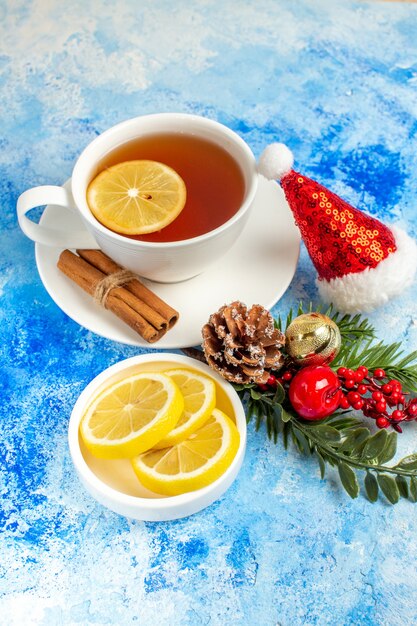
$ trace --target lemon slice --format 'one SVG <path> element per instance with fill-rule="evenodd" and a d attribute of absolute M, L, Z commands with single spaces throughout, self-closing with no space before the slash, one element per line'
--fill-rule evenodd
<path fill-rule="evenodd" d="M 159 449 L 174 445 L 184 439 L 185 439 L 204 423 L 210 415 L 215 407 L 216 401 L 216 391 L 214 382 L 208 378 L 191 370 L 183 369 L 169 370 L 165 372 L 177 384 L 184 398 L 184 411 L 176 425 L 162 440 L 157 443 L 154 447 Z"/>
<path fill-rule="evenodd" d="M 133 469 L 143 485 L 154 492 L 165 495 L 177 495 L 199 489 L 210 484 L 222 475 L 231 464 L 238 450 L 240 438 L 237 428 L 230 418 L 218 409 L 214 409 L 207 421 L 187 439 L 171 447 L 160 449 L 152 449 L 132 459 Z"/>
<path fill-rule="evenodd" d="M 109 386 L 91 402 L 80 424 L 80 433 L 87 448 L 97 457 L 110 459 L 123 458 L 130 458 L 149 449 L 169 432 L 175 426 L 183 411 L 184 403 L 182 395 L 174 381 L 169 377 L 161 373 L 136 373 Z"/>
<path fill-rule="evenodd" d="M 170 224 L 178 215 L 184 207 L 186 200 L 186 189 L 184 181 L 173 169 L 164 164 L 155 161 L 145 160 L 137 160 L 123 162 L 110 167 L 97 175 L 89 185 L 87 192 L 87 201 L 91 211 L 98 221 L 108 228 L 119 233 L 131 235 L 155 232 Z"/>

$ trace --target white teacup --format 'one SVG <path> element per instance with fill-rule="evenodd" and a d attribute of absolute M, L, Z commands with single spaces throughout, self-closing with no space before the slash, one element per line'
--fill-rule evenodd
<path fill-rule="evenodd" d="M 254 155 L 246 143 L 234 132 L 220 123 L 195 115 L 171 113 L 163 113 L 137 117 L 118 124 L 95 138 L 84 150 L 77 160 L 72 174 L 71 192 L 60 186 L 39 186 L 26 191 L 18 198 L 17 211 L 20 227 L 29 238 L 40 244 L 62 248 L 99 248 L 118 263 L 146 278 L 161 282 L 176 282 L 190 278 L 202 272 L 214 261 L 227 252 L 236 240 L 245 224 L 257 190 L 258 176 Z M 189 239 L 171 242 L 147 242 L 127 238 L 108 229 L 95 219 L 88 206 L 86 198 L 87 187 L 97 172 L 97 165 L 106 154 L 123 144 L 142 136 L 176 132 L 204 138 L 217 144 L 228 152 L 240 166 L 245 184 L 244 198 L 238 211 L 227 221 L 215 229 L 202 235 Z M 48 204 L 77 210 L 85 226 L 86 231 L 72 232 L 51 229 L 30 220 L 26 214 L 30 209 Z"/>

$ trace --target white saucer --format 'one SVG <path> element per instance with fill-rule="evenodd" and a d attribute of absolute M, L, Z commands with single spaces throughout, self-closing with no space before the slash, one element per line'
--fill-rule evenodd
<path fill-rule="evenodd" d="M 258 190 L 247 225 L 236 243 L 227 254 L 217 261 L 204 273 L 182 283 L 166 284 L 143 281 L 156 293 L 180 313 L 180 318 L 176 325 L 155 344 L 149 344 L 110 312 L 100 307 L 79 287 L 59 271 L 56 264 L 62 250 L 38 244 L 35 247 L 37 265 L 41 280 L 52 299 L 69 317 L 86 328 L 106 338 L 126 344 L 159 349 L 174 349 L 201 344 L 201 329 L 211 314 L 224 304 L 239 300 L 250 306 L 256 303 L 270 309 L 285 292 L 294 275 L 299 255 L 300 236 L 282 191 L 278 184 L 260 177 Z M 44 226 L 61 229 L 76 230 L 82 228 L 81 220 L 76 213 L 50 205 L 44 209 L 41 222 Z"/>

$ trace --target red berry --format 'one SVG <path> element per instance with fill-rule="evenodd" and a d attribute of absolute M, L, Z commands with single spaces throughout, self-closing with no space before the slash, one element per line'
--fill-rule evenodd
<path fill-rule="evenodd" d="M 378 417 L 376 420 L 376 424 L 378 428 L 387 428 L 389 425 L 389 421 L 384 417 Z"/>
<path fill-rule="evenodd" d="M 383 387 L 381 388 L 384 394 L 389 395 L 393 390 L 393 388 L 391 384 L 389 383 L 387 383 L 381 386 Z"/>
<path fill-rule="evenodd" d="M 292 379 L 293 377 L 292 373 L 288 371 L 284 373 L 282 377 L 284 381 L 288 381 Z"/>
<path fill-rule="evenodd" d="M 352 407 L 356 410 L 358 410 L 362 409 L 363 405 L 364 405 L 364 401 L 361 399 L 358 400 L 358 401 L 352 404 Z"/>
<path fill-rule="evenodd" d="M 401 395 L 397 392 L 395 392 L 393 391 L 390 395 L 389 399 L 392 401 L 393 405 L 397 404 L 399 400 L 400 396 Z"/>
<path fill-rule="evenodd" d="M 402 394 L 400 394 L 398 398 L 398 403 L 403 404 L 404 404 L 405 400 L 405 396 Z"/>
<path fill-rule="evenodd" d="M 351 388 L 355 387 L 356 382 L 352 379 L 346 379 L 344 385 L 347 389 L 351 389 Z"/>
<path fill-rule="evenodd" d="M 362 384 L 358 386 L 357 391 L 360 395 L 365 395 L 367 393 L 368 389 L 367 385 L 363 384 Z"/>
<path fill-rule="evenodd" d="M 348 399 L 351 405 L 352 405 L 360 400 L 360 396 L 357 392 L 353 391 L 350 391 L 347 395 L 347 399 Z"/>
<path fill-rule="evenodd" d="M 349 368 L 347 370 L 346 368 L 345 377 L 347 379 L 353 379 L 354 377 L 354 375 L 355 371 Z"/>
<path fill-rule="evenodd" d="M 375 378 L 380 379 L 384 378 L 385 376 L 385 372 L 383 369 L 379 368 L 375 369 L 373 374 Z"/>
<path fill-rule="evenodd" d="M 380 413 L 381 413 L 385 412 L 386 408 L 386 403 L 383 399 L 376 402 L 375 409 Z"/>
<path fill-rule="evenodd" d="M 276 387 L 277 383 L 277 381 L 276 377 L 272 374 L 271 373 L 269 377 L 267 380 L 267 385 L 274 387 Z"/>
<path fill-rule="evenodd" d="M 401 392 L 402 388 L 402 383 L 401 385 L 400 381 L 394 379 L 394 380 L 389 381 L 391 385 L 395 391 Z"/>
<path fill-rule="evenodd" d="M 374 391 L 372 394 L 372 399 L 376 401 L 378 401 L 382 399 L 383 398 L 383 394 L 382 393 L 378 391 Z"/>
<path fill-rule="evenodd" d="M 340 390 L 340 384 L 337 376 L 328 366 L 308 366 L 303 368 L 295 375 L 290 384 L 289 389 L 289 398 L 292 405 L 296 412 L 302 417 L 308 420 L 319 420 L 331 414 L 339 407 L 342 394 Z"/>
<path fill-rule="evenodd" d="M 408 415 L 412 416 L 417 415 L 417 405 L 415 404 L 410 404 L 407 410 Z"/>
<path fill-rule="evenodd" d="M 363 373 L 358 370 L 354 372 L 353 379 L 357 382 L 361 382 L 364 378 L 364 377 Z"/>
<path fill-rule="evenodd" d="M 346 373 L 347 369 L 344 367 L 339 367 L 337 371 L 337 374 L 342 377 L 344 377 Z"/>
<path fill-rule="evenodd" d="M 404 415 L 403 411 L 396 409 L 398 410 L 394 410 L 391 416 L 393 420 L 397 421 L 401 421 Z"/>
<path fill-rule="evenodd" d="M 266 391 L 268 390 L 268 385 L 260 383 L 259 382 L 258 386 L 261 390 Z"/>
<path fill-rule="evenodd" d="M 368 369 L 364 366 L 362 365 L 357 368 L 357 371 L 360 371 L 363 375 L 363 377 L 366 377 L 368 374 Z"/>
<path fill-rule="evenodd" d="M 343 396 L 340 401 L 339 406 L 339 407 L 343 409 L 347 409 L 350 408 L 350 403 L 347 398 L 346 396 Z M 416 414 L 417 412 L 417 406 L 416 408 Z"/>

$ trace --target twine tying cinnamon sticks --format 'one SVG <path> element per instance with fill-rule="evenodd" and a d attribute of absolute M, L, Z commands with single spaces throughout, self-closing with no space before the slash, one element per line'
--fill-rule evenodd
<path fill-rule="evenodd" d="M 115 314 L 132 328 L 149 343 L 157 342 L 178 320 L 180 314 L 139 281 L 136 275 L 121 267 L 101 251 L 97 250 L 77 250 L 77 254 L 65 249 L 60 255 L 57 266 L 65 274 L 88 293 L 94 297 L 96 301 Z"/>
<path fill-rule="evenodd" d="M 128 270 L 121 270 L 104 277 L 96 286 L 93 297 L 96 302 L 102 306 L 105 307 L 107 297 L 111 290 L 116 287 L 121 287 L 137 277 L 134 273 Z"/>

